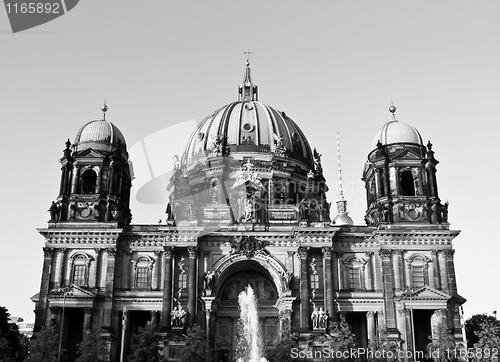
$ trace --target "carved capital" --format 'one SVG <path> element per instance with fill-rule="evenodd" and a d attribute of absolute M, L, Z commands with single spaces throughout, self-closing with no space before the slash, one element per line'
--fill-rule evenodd
<path fill-rule="evenodd" d="M 375 317 L 376 312 L 372 311 L 368 311 L 366 314 L 367 318 L 372 319 Z"/>
<path fill-rule="evenodd" d="M 198 254 L 199 249 L 197 248 L 199 247 L 187 247 L 188 255 L 189 253 L 189 258 L 196 258 Z"/>
<path fill-rule="evenodd" d="M 302 259 L 307 259 L 309 250 L 309 247 L 299 247 L 297 250 L 297 254 L 299 258 L 299 259 L 304 260 Z"/>
<path fill-rule="evenodd" d="M 390 258 L 392 253 L 391 254 L 391 250 L 381 249 L 383 250 L 379 250 L 379 257 L 382 259 L 386 258 Z"/>
<path fill-rule="evenodd" d="M 455 250 L 453 249 L 449 249 L 447 250 L 443 250 L 442 252 L 445 257 L 445 258 L 450 259 L 454 259 Z"/>
<path fill-rule="evenodd" d="M 54 250 L 54 248 L 47 247 L 43 247 L 44 258 L 51 258 Z"/>
<path fill-rule="evenodd" d="M 112 258 L 116 257 L 116 249 L 114 248 L 106 248 L 106 252 L 108 257 Z"/>
<path fill-rule="evenodd" d="M 331 258 L 332 249 L 329 247 L 323 247 L 322 250 L 322 254 L 323 258 Z"/>
<path fill-rule="evenodd" d="M 290 321 L 291 319 L 291 315 L 292 311 L 288 309 L 284 309 L 279 311 L 279 319 L 282 320 L 286 320 Z"/>
<path fill-rule="evenodd" d="M 438 251 L 438 250 L 433 249 L 429 252 L 431 252 L 431 255 L 435 257 L 436 255 L 437 257 Z"/>
<path fill-rule="evenodd" d="M 404 317 L 406 317 L 410 315 L 410 310 L 408 309 L 398 309 L 397 311 L 399 316 Z"/>
<path fill-rule="evenodd" d="M 402 250 L 392 250 L 392 254 L 395 256 L 397 256 L 401 257 L 403 252 Z"/>
<path fill-rule="evenodd" d="M 434 315 L 438 317 L 445 317 L 446 315 L 446 310 L 444 309 L 437 309 L 439 310 L 435 310 Z"/>
<path fill-rule="evenodd" d="M 174 253 L 174 247 L 168 246 L 164 246 L 164 257 L 167 258 L 172 258 L 172 257 Z"/>
<path fill-rule="evenodd" d="M 370 251 L 369 252 L 365 252 L 365 256 L 369 259 L 371 259 L 371 258 L 374 254 L 374 252 Z"/>
<path fill-rule="evenodd" d="M 289 251 L 291 250 L 287 251 L 287 255 L 290 257 L 293 257 L 295 255 L 295 251 Z"/>
<path fill-rule="evenodd" d="M 159 257 L 159 256 L 161 253 L 161 251 L 159 250 L 155 250 L 153 251 L 155 256 L 158 257 Z"/>

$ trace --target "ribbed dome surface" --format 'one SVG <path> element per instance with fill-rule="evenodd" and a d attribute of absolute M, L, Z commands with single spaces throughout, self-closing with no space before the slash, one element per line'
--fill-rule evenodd
<path fill-rule="evenodd" d="M 422 138 L 420 134 L 416 128 L 404 123 L 394 120 L 389 122 L 388 122 L 378 131 L 373 139 L 372 144 L 372 149 L 377 148 L 377 143 L 380 141 L 382 145 L 386 145 L 398 143 L 408 143 L 412 144 L 423 145 Z"/>
<path fill-rule="evenodd" d="M 122 147 L 126 148 L 125 138 L 119 129 L 112 123 L 106 120 L 94 120 L 84 125 L 78 132 L 75 139 L 75 144 L 81 148 L 81 145 L 89 144 L 91 143 L 97 145 L 93 146 L 99 148 L 99 144 L 106 145 L 108 150 L 110 145 L 116 145 L 119 141 Z"/>
<path fill-rule="evenodd" d="M 286 150 L 286 156 L 304 163 L 307 167 L 312 168 L 312 153 L 308 141 L 300 129 L 286 114 L 256 100 L 240 100 L 229 104 L 217 110 L 203 120 L 192 135 L 183 155 L 183 163 L 188 164 L 206 156 L 218 135 L 226 138 L 231 154 L 240 153 L 270 153 L 277 137 L 281 137 L 283 146 Z"/>

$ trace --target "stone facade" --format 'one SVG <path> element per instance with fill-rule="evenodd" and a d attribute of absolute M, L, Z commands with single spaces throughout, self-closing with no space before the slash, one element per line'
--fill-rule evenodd
<path fill-rule="evenodd" d="M 424 350 L 429 336 L 441 325 L 447 327 L 459 342 L 463 340 L 459 307 L 465 301 L 457 292 L 453 255 L 453 240 L 460 232 L 449 229 L 447 204 L 442 205 L 437 194 L 436 161 L 431 143 L 424 147 L 419 134 L 400 132 L 408 126 L 394 119 L 384 126 L 384 136 L 368 156 L 363 175 L 367 191 L 366 226 L 355 226 L 347 215 L 347 206 L 342 194 L 337 202 L 337 215 L 331 215 L 326 196 L 328 189 L 322 172 L 321 155 L 310 147 L 300 129 L 287 115 L 259 102 L 257 86 L 250 80 L 250 69 L 247 63 L 244 82 L 239 86 L 239 99 L 208 117 L 197 127 L 182 157 L 174 163 L 174 174 L 168 186 L 170 197 L 164 225 L 132 225 L 129 204 L 131 182 L 125 140 L 116 127 L 104 119 L 88 123 L 78 133 L 74 145 L 68 142 L 63 154 L 60 193 L 52 208 L 48 227 L 38 230 L 46 239 L 40 292 L 32 298 L 36 305 L 35 331 L 53 322 L 64 334 L 63 343 L 73 361 L 76 357 L 76 347 L 87 330 L 100 331 L 109 344 L 109 359 L 114 362 L 127 354 L 138 328 L 150 323 L 162 333 L 165 358 L 175 360 L 182 346 L 182 331 L 196 322 L 206 330 L 217 361 L 233 361 L 237 341 L 238 294 L 250 284 L 258 298 L 263 343 L 271 344 L 279 339 L 286 323 L 299 332 L 301 346 L 313 349 L 316 338 L 328 336 L 331 324 L 343 317 L 349 323 L 361 347 L 366 347 L 384 327 L 405 351 Z"/>

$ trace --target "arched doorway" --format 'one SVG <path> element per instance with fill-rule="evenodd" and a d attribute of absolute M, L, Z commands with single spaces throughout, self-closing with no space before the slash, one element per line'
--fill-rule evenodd
<path fill-rule="evenodd" d="M 239 333 L 239 318 L 240 312 L 238 302 L 238 295 L 248 286 L 252 287 L 257 298 L 258 312 L 263 347 L 274 343 L 279 335 L 279 324 L 278 311 L 275 306 L 279 296 L 278 290 L 269 272 L 259 263 L 253 260 L 246 260 L 235 263 L 224 271 L 219 280 L 216 291 L 218 306 L 214 316 L 215 322 L 215 345 L 217 361 L 228 362 L 234 360 Z"/>

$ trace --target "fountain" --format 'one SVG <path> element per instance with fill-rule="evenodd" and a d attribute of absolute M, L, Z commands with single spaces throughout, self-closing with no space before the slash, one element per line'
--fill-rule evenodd
<path fill-rule="evenodd" d="M 257 310 L 257 305 L 253 289 L 249 285 L 238 295 L 238 301 L 240 309 L 240 331 L 239 356 L 236 362 L 268 362 L 265 358 L 261 356 L 261 345 L 259 325 Z"/>

